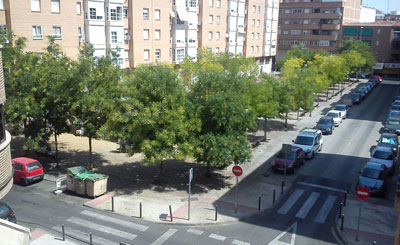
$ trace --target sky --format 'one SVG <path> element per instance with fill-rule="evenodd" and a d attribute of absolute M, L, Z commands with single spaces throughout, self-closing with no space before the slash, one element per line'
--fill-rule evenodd
<path fill-rule="evenodd" d="M 392 11 L 400 11 L 400 0 L 362 0 L 362 4 L 363 6 L 372 7 L 382 11 L 387 14 L 387 10 Z"/>

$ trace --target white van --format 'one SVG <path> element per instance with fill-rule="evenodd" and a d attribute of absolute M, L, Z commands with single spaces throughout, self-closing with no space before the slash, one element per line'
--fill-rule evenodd
<path fill-rule="evenodd" d="M 303 129 L 298 135 L 294 141 L 293 142 L 293 146 L 299 147 L 300 148 L 305 152 L 307 160 L 308 159 L 313 158 L 317 152 L 318 152 L 322 150 L 323 140 L 322 133 L 320 130 L 316 129 Z"/>

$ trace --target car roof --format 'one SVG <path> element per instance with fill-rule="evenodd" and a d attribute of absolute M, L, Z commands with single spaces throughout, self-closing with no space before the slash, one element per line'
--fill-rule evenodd
<path fill-rule="evenodd" d="M 334 107 L 338 106 L 342 107 L 346 107 L 346 105 L 344 104 L 338 104 Z"/>
<path fill-rule="evenodd" d="M 322 116 L 320 119 L 320 120 L 323 119 L 333 120 L 333 117 L 327 116 Z"/>
<path fill-rule="evenodd" d="M 34 162 L 35 162 L 39 161 L 31 158 L 23 157 L 19 157 L 17 158 L 13 158 L 12 160 L 13 162 L 17 162 L 21 164 L 28 164 Z"/>
<path fill-rule="evenodd" d="M 298 136 L 304 136 L 313 137 L 320 132 L 320 130 L 314 129 L 302 129 L 304 130 L 300 131 Z"/>
<path fill-rule="evenodd" d="M 327 114 L 329 113 L 333 113 L 331 112 L 336 113 L 340 113 L 340 111 L 336 110 L 331 110 L 327 112 Z"/>
<path fill-rule="evenodd" d="M 378 151 L 388 152 L 392 152 L 392 148 L 387 146 L 376 146 L 375 151 L 376 151 L 380 150 Z"/>
<path fill-rule="evenodd" d="M 369 161 L 365 166 L 365 168 L 367 168 L 379 170 L 383 170 L 384 168 L 383 164 Z"/>

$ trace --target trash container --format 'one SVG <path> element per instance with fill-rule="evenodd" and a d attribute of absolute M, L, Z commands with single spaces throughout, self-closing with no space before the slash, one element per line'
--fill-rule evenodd
<path fill-rule="evenodd" d="M 75 182 L 75 176 L 77 175 L 88 171 L 85 167 L 81 166 L 76 166 L 78 167 L 71 167 L 67 169 L 67 189 L 71 191 L 75 192 L 76 183 Z"/>
<path fill-rule="evenodd" d="M 89 171 L 89 172 L 80 173 L 74 177 L 75 185 L 75 192 L 80 195 L 86 195 L 86 185 L 85 180 L 87 177 L 92 175 L 96 173 L 92 172 Z"/>
<path fill-rule="evenodd" d="M 109 176 L 97 173 L 89 176 L 85 179 L 86 183 L 86 194 L 91 197 L 96 197 L 104 194 L 107 190 L 107 184 L 108 178 Z"/>

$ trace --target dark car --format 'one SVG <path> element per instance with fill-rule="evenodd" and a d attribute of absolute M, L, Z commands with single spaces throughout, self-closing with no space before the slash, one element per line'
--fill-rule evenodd
<path fill-rule="evenodd" d="M 297 147 L 291 146 L 291 151 L 286 155 L 283 149 L 278 152 L 275 156 L 274 164 L 273 166 L 274 170 L 279 171 L 285 171 L 285 167 L 287 172 L 295 173 L 297 169 L 300 165 L 304 164 L 305 160 L 305 156 L 304 152 L 301 148 Z"/>
<path fill-rule="evenodd" d="M 325 117 L 321 117 L 319 121 L 317 123 L 316 128 L 320 130 L 323 134 L 332 134 L 334 127 L 334 121 L 332 117 L 324 116 Z"/>
<path fill-rule="evenodd" d="M 384 132 L 394 133 L 398 135 L 399 133 L 400 135 L 400 117 L 389 117 L 385 123 L 384 128 Z"/>
<path fill-rule="evenodd" d="M 387 184 L 387 178 L 389 174 L 388 171 L 387 167 L 383 164 L 372 162 L 368 162 L 360 173 L 359 181 L 358 186 L 360 186 L 367 187 L 372 195 L 379 196 L 384 196 L 386 192 Z"/>
<path fill-rule="evenodd" d="M 352 95 L 352 103 L 354 104 L 358 104 L 360 103 L 362 98 L 360 93 L 358 92 L 354 93 Z"/>
<path fill-rule="evenodd" d="M 397 155 L 398 146 L 399 144 L 398 137 L 396 134 L 390 133 L 382 133 L 379 139 L 378 141 L 377 139 L 378 145 L 379 146 L 383 146 L 392 147 L 396 155 Z"/>
<path fill-rule="evenodd" d="M 359 92 L 361 96 L 361 99 L 365 99 L 368 93 L 367 88 L 363 87 L 362 87 L 358 90 L 358 94 Z"/>
<path fill-rule="evenodd" d="M 400 106 L 396 105 L 394 105 L 391 107 L 391 111 L 400 111 Z"/>
<path fill-rule="evenodd" d="M 334 109 L 335 110 L 342 112 L 342 114 L 341 112 L 343 118 L 347 118 L 347 117 L 349 114 L 349 106 L 345 104 L 337 104 Z"/>
<path fill-rule="evenodd" d="M 379 84 L 380 83 L 384 80 L 380 77 L 382 76 L 377 75 L 374 76 Z"/>
<path fill-rule="evenodd" d="M 0 218 L 3 219 L 7 220 L 11 222 L 16 223 L 16 219 L 15 215 L 13 211 L 6 203 L 2 202 L 0 202 Z"/>
<path fill-rule="evenodd" d="M 13 178 L 15 182 L 21 182 L 27 185 L 30 183 L 37 181 L 41 181 L 44 177 L 44 174 L 43 167 L 38 160 L 25 157 L 19 157 L 11 160 L 13 165 L 14 173 Z"/>

